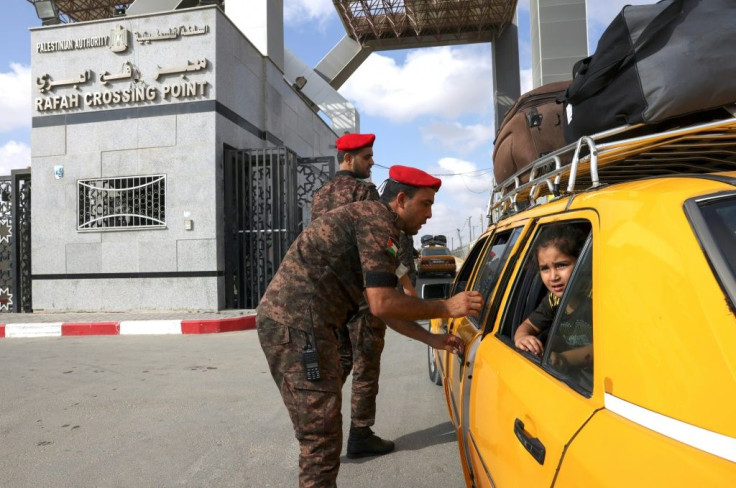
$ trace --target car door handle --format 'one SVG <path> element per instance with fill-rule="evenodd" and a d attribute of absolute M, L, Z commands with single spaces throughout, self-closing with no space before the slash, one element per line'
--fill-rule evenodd
<path fill-rule="evenodd" d="M 544 446 L 538 438 L 531 437 L 524 429 L 524 424 L 520 419 L 516 418 L 514 424 L 514 433 L 524 447 L 540 465 L 544 464 L 546 450 Z"/>

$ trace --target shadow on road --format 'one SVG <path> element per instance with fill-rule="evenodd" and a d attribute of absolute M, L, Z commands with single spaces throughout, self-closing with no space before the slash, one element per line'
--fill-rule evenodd
<path fill-rule="evenodd" d="M 429 446 L 443 444 L 449 442 L 457 442 L 455 430 L 450 420 L 432 427 L 401 436 L 394 440 L 397 450 L 419 450 Z"/>
<path fill-rule="evenodd" d="M 448 421 L 432 427 L 401 436 L 395 439 L 396 451 L 414 451 L 423 449 L 431 446 L 457 441 L 455 430 L 450 421 Z M 371 457 L 355 459 L 349 459 L 345 456 L 341 456 L 341 463 L 361 463 L 370 460 Z"/>

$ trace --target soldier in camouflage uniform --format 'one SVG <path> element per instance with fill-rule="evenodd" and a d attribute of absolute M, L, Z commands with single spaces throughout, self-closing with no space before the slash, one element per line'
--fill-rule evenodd
<path fill-rule="evenodd" d="M 455 317 L 479 314 L 482 302 L 479 292 L 463 292 L 446 300 L 426 301 L 397 292 L 398 243 L 400 230 L 414 235 L 431 215 L 431 207 L 440 181 L 416 169 L 393 167 L 381 201 L 362 201 L 345 205 L 322 216 L 305 229 L 292 244 L 260 303 L 257 312 L 258 335 L 272 375 L 288 411 L 300 446 L 299 469 L 299 487 L 335 488 L 339 468 L 342 439 L 341 398 L 342 374 L 339 357 L 337 331 L 366 298 L 372 312 L 400 333 L 423 342 L 437 349 L 461 352 L 465 344 L 457 337 L 446 334 L 432 334 L 413 320 L 435 317 Z M 304 349 L 316 347 L 320 380 L 309 380 L 302 360 Z"/>
<path fill-rule="evenodd" d="M 314 195 L 311 208 L 311 215 L 314 220 L 329 211 L 349 203 L 366 200 L 379 200 L 379 195 L 374 184 L 362 180 L 370 177 L 373 164 L 373 144 L 375 140 L 375 134 L 346 134 L 336 140 L 340 163 L 339 168 L 332 180 L 320 188 Z"/>
<path fill-rule="evenodd" d="M 365 301 L 348 322 L 338 329 L 340 361 L 342 369 L 342 382 L 345 382 L 352 369 L 353 375 L 351 395 L 351 421 L 346 454 L 350 458 L 387 454 L 394 449 L 394 443 L 383 439 L 374 434 L 371 428 L 375 422 L 376 400 L 379 388 L 380 359 L 385 342 L 385 323 L 371 314 Z M 380 199 L 374 184 L 361 180 L 370 177 L 375 134 L 347 134 L 336 140 L 340 167 L 333 179 L 318 190 L 313 197 L 311 212 L 313 220 L 334 209 L 353 202 Z"/>

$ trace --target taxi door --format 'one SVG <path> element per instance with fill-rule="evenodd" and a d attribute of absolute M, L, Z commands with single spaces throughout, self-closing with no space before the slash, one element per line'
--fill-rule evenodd
<path fill-rule="evenodd" d="M 471 289 L 479 292 L 483 298 L 483 306 L 478 317 L 464 317 L 451 320 L 448 332 L 461 338 L 465 344 L 466 350 L 464 355 L 448 355 L 446 384 L 448 401 L 458 433 L 458 438 L 462 452 L 467 453 L 466 439 L 464 434 L 467 430 L 467 413 L 464 408 L 469 404 L 467 396 L 469 391 L 465 384 L 468 373 L 468 368 L 472 363 L 474 358 L 472 353 L 481 337 L 483 318 L 490 308 L 494 290 L 501 274 L 524 227 L 517 227 L 512 229 L 497 230 L 492 236 L 489 244 L 477 261 L 475 275 Z M 463 464 L 469 465 L 467 456 Z"/>
<path fill-rule="evenodd" d="M 459 385 L 458 368 L 456 364 L 458 360 L 458 356 L 442 350 L 434 351 L 438 358 L 439 367 L 442 371 L 442 383 L 444 388 L 451 420 L 456 427 L 459 425 L 458 406 L 455 402 L 455 385 Z M 466 290 L 473 279 L 477 261 L 482 255 L 489 236 L 484 234 L 474 245 L 461 267 L 450 293 L 451 296 Z M 435 329 L 430 330 L 434 333 L 447 333 L 458 327 L 457 319 L 444 318 L 439 320 Z M 433 327 L 436 325 L 433 320 Z"/>
<path fill-rule="evenodd" d="M 546 292 L 530 252 L 541 229 L 554 224 L 550 219 L 542 220 L 524 246 L 515 274 L 504 292 L 505 296 L 488 325 L 487 332 L 478 342 L 468 387 L 469 395 L 466 447 L 476 487 L 495 486 L 552 486 L 566 446 L 601 404 L 593 396 L 593 355 L 591 351 L 589 370 L 573 378 L 553 367 L 549 356 L 557 333 L 568 329 L 560 326 L 563 314 L 559 312 L 550 329 L 543 358 L 538 358 L 515 348 L 513 338 L 516 326 L 535 309 L 541 298 L 546 298 Z M 593 266 L 592 261 L 595 232 L 591 234 L 576 264 L 562 299 L 560 310 L 569 310 L 570 295 L 584 293 L 592 299 Z M 597 226 L 593 212 L 576 212 L 569 223 L 587 228 L 588 236 Z M 588 316 L 592 344 L 593 307 L 584 307 Z"/>

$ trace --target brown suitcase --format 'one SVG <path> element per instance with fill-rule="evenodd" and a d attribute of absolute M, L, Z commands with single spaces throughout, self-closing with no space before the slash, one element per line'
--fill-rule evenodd
<path fill-rule="evenodd" d="M 493 154 L 494 175 L 497 183 L 501 183 L 540 157 L 566 145 L 562 123 L 563 105 L 556 100 L 562 96 L 569 85 L 571 81 L 561 81 L 544 85 L 522 95 L 505 116 L 496 136 Z M 522 182 L 528 181 L 528 175 L 524 175 Z"/>

